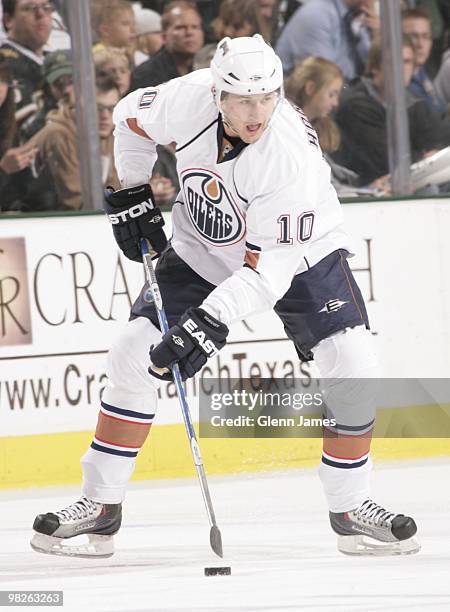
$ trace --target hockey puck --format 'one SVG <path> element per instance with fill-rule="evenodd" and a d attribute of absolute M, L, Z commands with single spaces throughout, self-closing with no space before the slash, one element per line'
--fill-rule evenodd
<path fill-rule="evenodd" d="M 227 575 L 231 575 L 231 567 L 205 567 L 204 570 L 204 575 L 207 576 Z"/>

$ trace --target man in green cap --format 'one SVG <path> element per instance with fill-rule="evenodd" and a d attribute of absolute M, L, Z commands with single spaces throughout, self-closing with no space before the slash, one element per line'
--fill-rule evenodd
<path fill-rule="evenodd" d="M 39 104 L 39 110 L 25 121 L 21 127 L 21 136 L 24 141 L 28 140 L 37 132 L 44 127 L 47 114 L 52 110 L 57 109 L 60 104 L 68 102 L 73 92 L 73 71 L 70 50 L 57 50 L 46 55 L 44 61 L 42 68 L 42 75 L 44 83 L 42 93 L 42 97 Z"/>

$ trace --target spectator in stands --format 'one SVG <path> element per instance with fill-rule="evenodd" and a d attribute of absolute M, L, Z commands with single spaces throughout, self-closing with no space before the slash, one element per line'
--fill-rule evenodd
<path fill-rule="evenodd" d="M 133 5 L 135 16 L 135 20 L 136 36 L 134 50 L 134 65 L 137 66 L 149 59 L 159 51 L 163 44 L 161 17 L 158 13 L 152 10 L 148 9 L 139 8 L 139 5 Z"/>
<path fill-rule="evenodd" d="M 341 93 L 344 83 L 344 75 L 337 65 L 325 59 L 317 57 L 309 57 L 297 65 L 294 70 L 285 80 L 284 86 L 286 98 L 303 112 L 317 133 L 321 148 L 324 153 L 332 152 L 338 149 L 340 142 L 340 132 L 336 124 L 330 116 L 333 110 L 338 106 Z"/>
<path fill-rule="evenodd" d="M 8 34 L 7 39 L 0 48 L 0 55 L 7 59 L 11 68 L 16 90 L 16 118 L 19 122 L 38 109 L 32 99 L 34 94 L 42 88 L 42 78 L 41 69 L 44 57 L 44 47 L 49 37 L 52 25 L 52 18 L 53 4 L 45 0 L 2 0 L 4 26 Z"/>
<path fill-rule="evenodd" d="M 338 106 L 345 79 L 343 73 L 337 65 L 323 58 L 309 57 L 297 66 L 285 82 L 286 97 L 303 111 L 317 133 L 320 145 L 325 157 L 331 168 L 331 180 L 339 195 L 354 195 L 360 192 L 366 193 L 370 192 L 387 193 L 386 179 L 378 180 L 365 187 L 357 174 L 348 168 L 338 164 L 332 159 L 331 154 L 338 150 L 341 142 L 341 136 L 340 129 L 330 115 Z"/>
<path fill-rule="evenodd" d="M 36 162 L 36 168 L 38 173 L 54 186 L 57 197 L 57 208 L 68 210 L 78 210 L 83 208 L 81 192 L 79 164 L 77 152 L 75 113 L 74 115 L 75 98 L 72 92 L 67 104 L 63 104 L 58 110 L 49 113 L 45 127 L 33 137 L 31 143 L 38 147 L 38 156 Z M 115 83 L 110 77 L 96 80 L 96 97 L 98 113 L 98 129 L 102 159 L 102 181 L 105 186 L 110 185 L 115 189 L 119 189 L 119 183 L 113 162 L 113 127 L 112 114 L 115 106 L 120 98 L 119 92 Z"/>
<path fill-rule="evenodd" d="M 410 9 L 423 9 L 431 19 L 432 29 L 432 48 L 430 56 L 427 62 L 427 70 L 434 78 L 441 63 L 442 54 L 448 45 L 448 39 L 447 35 L 450 24 L 450 0 L 403 0 L 403 10 Z"/>
<path fill-rule="evenodd" d="M 410 91 L 425 100 L 429 108 L 442 115 L 446 114 L 446 104 L 439 96 L 429 75 L 425 66 L 430 56 L 433 44 L 431 20 L 427 12 L 422 9 L 410 9 L 403 12 L 402 17 L 402 29 L 404 34 L 408 35 L 412 42 L 415 50 L 416 67 L 409 86 Z"/>
<path fill-rule="evenodd" d="M 103 2 L 94 4 L 92 15 L 92 26 L 98 38 L 98 42 L 93 47 L 94 52 L 100 49 L 109 48 L 120 49 L 128 55 L 131 63 L 133 62 L 133 46 L 135 39 L 135 21 L 133 8 L 131 3 L 127 0 L 103 0 Z"/>
<path fill-rule="evenodd" d="M 282 24 L 282 16 L 280 10 L 280 0 L 259 0 L 259 6 L 262 19 L 268 32 L 268 41 L 273 43 L 277 40 Z"/>
<path fill-rule="evenodd" d="M 180 189 L 176 167 L 176 147 L 175 142 L 165 146 L 157 145 L 157 151 L 158 157 L 153 170 L 152 179 L 150 182 L 158 206 L 166 209 L 171 207 Z M 214 42 L 203 46 L 195 55 L 193 61 L 193 70 L 209 68 L 213 56 L 217 46 Z"/>
<path fill-rule="evenodd" d="M 60 101 L 67 99 L 73 89 L 73 73 L 71 57 L 71 52 L 68 50 L 58 50 L 46 55 L 44 60 L 43 71 L 44 83 L 42 91 L 42 96 L 37 101 L 39 109 L 36 113 L 32 115 L 22 123 L 20 128 L 21 140 L 25 141 L 29 139 L 36 133 L 44 127 L 47 114 L 52 110 L 56 109 Z"/>
<path fill-rule="evenodd" d="M 65 13 L 66 6 L 62 6 L 58 0 L 53 0 L 52 3 L 55 9 L 52 13 L 52 27 L 50 35 L 45 48 L 49 52 L 65 49 L 71 49 L 71 39 L 67 24 Z"/>
<path fill-rule="evenodd" d="M 195 55 L 193 61 L 193 70 L 209 68 L 216 49 L 217 47 L 216 43 L 210 43 L 203 46 Z"/>
<path fill-rule="evenodd" d="M 127 55 L 122 50 L 114 48 L 100 48 L 93 51 L 93 59 L 96 75 L 100 77 L 108 76 L 112 78 L 118 89 L 121 97 L 125 95 L 129 90 L 130 86 L 131 74 L 130 63 Z"/>
<path fill-rule="evenodd" d="M 176 168 L 175 143 L 164 146 L 157 144 L 157 150 L 158 158 L 155 164 L 150 182 L 157 206 L 167 208 L 171 207 L 180 188 Z"/>
<path fill-rule="evenodd" d="M 376 13 L 374 0 L 310 0 L 297 10 L 286 25 L 277 43 L 276 50 L 282 61 L 285 74 L 290 73 L 297 62 L 311 55 L 325 58 L 337 64 L 343 72 L 348 81 L 363 73 L 371 40 L 379 32 L 379 18 Z"/>
<path fill-rule="evenodd" d="M 268 41 L 270 32 L 262 18 L 258 0 L 223 0 L 220 6 L 219 15 L 212 23 L 212 25 L 217 42 L 227 35 L 231 38 L 246 36 L 252 36 L 257 33 L 261 34 Z"/>
<path fill-rule="evenodd" d="M 336 113 L 336 120 L 342 134 L 342 144 L 338 152 L 333 157 L 337 162 L 359 174 L 363 183 L 367 184 L 379 177 L 385 176 L 389 171 L 388 157 L 387 126 L 381 44 L 376 41 L 370 50 L 367 69 L 369 76 L 362 79 L 350 87 Z M 440 123 L 435 113 L 429 110 L 424 100 L 418 98 L 406 90 L 412 160 L 417 161 L 426 154 L 444 145 L 440 131 Z M 415 67 L 414 48 L 409 38 L 405 36 L 402 42 L 403 71 L 405 87 L 409 85 Z"/>
<path fill-rule="evenodd" d="M 22 146 L 17 146 L 18 140 L 18 133 L 15 118 L 15 111 L 14 90 L 11 84 L 11 72 L 6 60 L 0 60 L 0 211 L 15 210 L 21 210 L 23 206 L 23 200 L 25 196 L 28 182 L 31 178 L 30 167 L 34 161 L 37 149 L 29 144 Z"/>
<path fill-rule="evenodd" d="M 445 53 L 442 59 L 442 63 L 439 71 L 434 82 L 435 91 L 441 100 L 444 101 L 447 106 L 447 111 L 450 115 L 450 49 L 445 52 Z"/>
<path fill-rule="evenodd" d="M 277 5 L 277 0 L 258 0 L 260 8 L 260 12 L 263 18 L 269 22 L 273 18 L 275 6 Z"/>
<path fill-rule="evenodd" d="M 285 88 L 286 96 L 295 104 L 301 108 L 314 127 L 317 120 L 327 117 L 337 107 L 344 82 L 344 76 L 340 68 L 332 62 L 319 57 L 309 57 L 297 66 L 285 82 Z"/>
<path fill-rule="evenodd" d="M 192 71 L 193 58 L 203 45 L 204 37 L 201 18 L 195 3 L 184 0 L 176 0 L 167 5 L 162 16 L 162 26 L 164 45 L 157 54 L 136 68 L 132 75 L 131 90 L 160 84 L 174 78 L 187 74 Z"/>
<path fill-rule="evenodd" d="M 263 26 L 267 36 L 266 40 L 269 42 L 273 41 L 277 34 L 278 28 L 278 0 L 258 0 L 260 11 L 260 13 L 264 26 Z"/>

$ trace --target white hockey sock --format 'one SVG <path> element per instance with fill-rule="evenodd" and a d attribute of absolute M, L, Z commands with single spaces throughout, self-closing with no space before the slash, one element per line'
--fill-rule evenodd
<path fill-rule="evenodd" d="M 329 509 L 332 512 L 344 512 L 352 510 L 358 507 L 366 498 L 370 496 L 370 476 L 372 468 L 372 463 L 370 457 L 367 457 L 363 464 L 358 467 L 337 467 L 327 464 L 322 460 L 319 469 L 319 475 L 323 486 Z M 358 460 L 353 463 L 358 465 Z"/>

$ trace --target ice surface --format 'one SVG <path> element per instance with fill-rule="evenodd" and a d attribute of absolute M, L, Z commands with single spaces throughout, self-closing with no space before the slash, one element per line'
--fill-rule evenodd
<path fill-rule="evenodd" d="M 64 590 L 64 608 L 53 609 L 118 612 L 123 611 L 259 612 L 324 611 L 450 611 L 450 459 L 421 462 L 406 462 L 378 465 L 373 474 L 373 494 L 377 501 L 396 511 L 411 514 L 418 523 L 422 550 L 418 555 L 383 558 L 350 558 L 337 553 L 335 537 L 330 530 L 321 486 L 315 469 L 208 479 L 224 544 L 225 558 L 221 561 L 209 549 L 209 529 L 197 480 L 140 483 L 131 487 L 124 508 L 124 524 L 116 540 L 116 555 L 106 560 L 69 559 L 35 553 L 29 547 L 30 528 L 36 513 L 56 510 L 74 501 L 79 491 L 72 488 L 6 492 L 0 494 L 0 589 Z M 204 566 L 232 565 L 232 576 L 204 577 Z"/>

